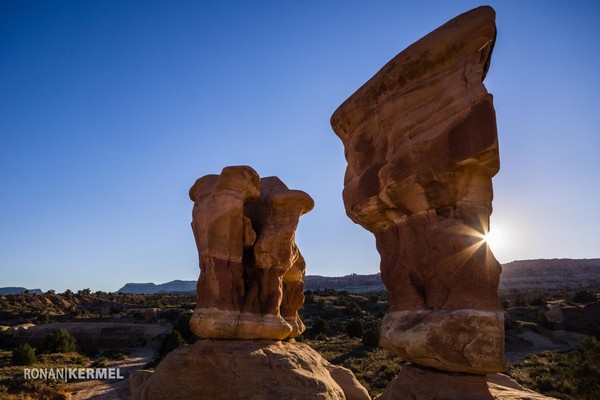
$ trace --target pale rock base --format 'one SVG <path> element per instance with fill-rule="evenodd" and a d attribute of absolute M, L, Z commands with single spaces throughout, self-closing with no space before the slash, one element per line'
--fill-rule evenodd
<path fill-rule="evenodd" d="M 299 343 L 264 340 L 200 340 L 192 345 L 186 345 L 172 352 L 161 362 L 153 373 L 146 371 L 138 371 L 130 376 L 130 386 L 133 400 L 162 400 L 166 399 L 223 400 L 239 399 L 264 400 L 276 399 L 295 400 L 371 400 L 368 394 L 349 370 L 332 365 L 309 346 Z"/>
<path fill-rule="evenodd" d="M 509 377 L 501 374 L 483 375 L 445 372 L 411 365 L 404 366 L 399 374 L 386 388 L 382 394 L 378 396 L 376 400 L 462 400 L 549 400 L 553 399 L 524 388 Z"/>
<path fill-rule="evenodd" d="M 467 309 L 454 311 L 436 310 L 414 310 L 387 313 L 382 322 L 380 344 L 409 362 L 446 371 L 472 373 L 478 374 L 499 372 L 505 370 L 504 355 L 504 313 Z"/>
<path fill-rule="evenodd" d="M 288 337 L 292 331 L 292 326 L 281 317 L 269 314 L 261 315 L 252 313 L 222 310 L 215 308 L 207 308 L 205 309 L 196 309 L 190 321 L 190 329 L 199 337 L 207 339 L 263 339 L 282 340 Z"/>

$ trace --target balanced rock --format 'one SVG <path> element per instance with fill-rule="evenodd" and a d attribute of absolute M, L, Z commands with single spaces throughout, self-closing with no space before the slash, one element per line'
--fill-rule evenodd
<path fill-rule="evenodd" d="M 290 189 L 276 177 L 260 178 L 254 170 L 247 166 L 224 167 L 220 175 L 208 175 L 198 179 L 190 190 L 190 198 L 194 202 L 192 226 L 198 250 L 201 270 L 197 288 L 197 304 L 190 325 L 193 332 L 203 338 L 236 339 L 281 339 L 298 336 L 305 330 L 297 312 L 304 302 L 303 283 L 305 271 L 305 262 L 295 242 L 295 233 L 300 216 L 311 210 L 314 204 L 312 198 L 304 192 Z"/>
<path fill-rule="evenodd" d="M 130 377 L 132 400 L 196 399 L 219 400 L 242 399 L 263 400 L 278 399 L 301 400 L 370 400 L 368 394 L 349 370 L 331 365 L 309 346 L 299 343 L 265 340 L 200 340 L 192 345 L 187 345 L 171 353 L 161 362 L 153 373 L 148 371 L 138 371 Z"/>
<path fill-rule="evenodd" d="M 492 177 L 500 170 L 495 113 L 491 96 L 483 84 L 489 66 L 496 35 L 495 12 L 489 7 L 480 7 L 455 18 L 402 51 L 337 109 L 331 119 L 333 129 L 344 145 L 347 164 L 343 197 L 347 214 L 355 222 L 374 233 L 381 258 L 381 275 L 389 293 L 390 306 L 382 324 L 381 344 L 410 362 L 449 371 L 481 373 L 502 371 L 504 367 L 504 318 L 497 292 L 501 268 L 483 239 L 489 228 L 489 217 L 492 211 Z"/>

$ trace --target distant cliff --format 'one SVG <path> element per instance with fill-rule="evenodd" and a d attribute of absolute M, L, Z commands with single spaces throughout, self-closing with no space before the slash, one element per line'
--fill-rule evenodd
<path fill-rule="evenodd" d="M 145 283 L 128 283 L 116 292 L 122 293 L 141 294 L 171 293 L 192 293 L 196 291 L 196 281 L 191 281 L 175 280 L 163 284 Z"/>
<path fill-rule="evenodd" d="M 503 269 L 500 284 L 500 289 L 527 288 L 555 288 L 593 285 L 600 284 L 600 259 L 538 259 L 534 260 L 526 260 L 514 261 L 503 265 Z"/>
<path fill-rule="evenodd" d="M 538 260 L 530 260 L 514 261 L 503 265 L 503 269 L 500 280 L 500 289 L 525 288 L 553 288 L 600 284 L 600 259 L 540 259 Z M 305 290 L 335 289 L 339 291 L 344 290 L 356 293 L 372 292 L 385 290 L 380 274 L 363 275 L 353 274 L 340 277 L 328 277 L 309 275 L 305 276 Z M 117 291 L 123 293 L 143 294 L 170 293 L 194 293 L 196 289 L 196 281 L 185 281 L 178 280 L 157 285 L 153 283 L 129 283 Z"/>
<path fill-rule="evenodd" d="M 0 288 L 0 295 L 7 295 L 20 294 L 26 292 L 32 294 L 43 294 L 42 290 L 40 289 L 29 289 L 22 287 L 4 287 Z"/>

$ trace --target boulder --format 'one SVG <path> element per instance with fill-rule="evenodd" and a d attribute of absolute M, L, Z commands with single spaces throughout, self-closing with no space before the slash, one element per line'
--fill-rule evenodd
<path fill-rule="evenodd" d="M 193 399 L 227 400 L 236 399 L 268 400 L 273 399 L 304 400 L 323 399 L 347 399 L 366 400 L 370 399 L 364 388 L 360 391 L 360 385 L 349 370 L 342 370 L 331 365 L 309 346 L 300 343 L 265 340 L 200 340 L 192 345 L 187 345 L 171 353 L 159 364 L 154 373 L 143 371 L 131 375 L 130 384 L 132 392 L 132 400 Z"/>
<path fill-rule="evenodd" d="M 382 326 L 381 345 L 413 363 L 449 371 L 476 373 L 498 372 L 504 370 L 504 316 L 497 290 L 501 268 L 484 240 L 492 210 L 492 178 L 500 169 L 495 114 L 492 98 L 483 84 L 490 62 L 496 35 L 495 14 L 491 7 L 479 7 L 453 19 L 410 46 L 395 57 L 336 110 L 331 119 L 333 129 L 344 145 L 347 166 L 344 184 L 343 198 L 347 214 L 351 219 L 373 233 L 381 259 L 381 276 L 388 292 L 390 304 Z"/>

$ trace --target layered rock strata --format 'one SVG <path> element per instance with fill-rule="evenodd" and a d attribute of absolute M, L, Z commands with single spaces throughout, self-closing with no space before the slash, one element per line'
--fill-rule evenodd
<path fill-rule="evenodd" d="M 347 164 L 343 199 L 349 218 L 375 234 L 377 248 L 381 257 L 381 275 L 389 293 L 390 305 L 382 325 L 381 344 L 410 362 L 447 371 L 482 373 L 502 371 L 504 367 L 504 335 L 503 314 L 497 291 L 501 268 L 484 240 L 492 210 L 492 177 L 499 171 L 499 160 L 495 113 L 491 96 L 483 84 L 489 66 L 496 35 L 494 10 L 489 7 L 480 7 L 455 18 L 402 51 L 337 109 L 331 119 L 333 129 L 344 145 Z"/>
<path fill-rule="evenodd" d="M 207 175 L 197 180 L 190 190 L 190 198 L 194 202 L 192 226 L 198 250 L 201 271 L 197 287 L 197 305 L 190 324 L 192 331 L 201 338 L 238 339 L 283 339 L 300 335 L 305 330 L 297 312 L 303 303 L 303 280 L 305 272 L 305 262 L 295 242 L 295 233 L 300 216 L 310 211 L 314 204 L 312 198 L 304 192 L 290 189 L 276 177 L 261 178 L 252 168 L 245 166 L 224 167 L 220 175 Z"/>

